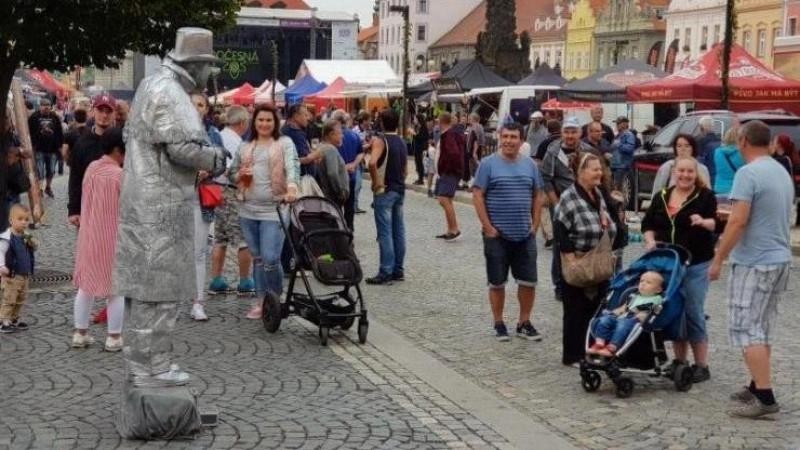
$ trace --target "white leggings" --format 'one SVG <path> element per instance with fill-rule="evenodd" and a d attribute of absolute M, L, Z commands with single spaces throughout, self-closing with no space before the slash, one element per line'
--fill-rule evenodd
<path fill-rule="evenodd" d="M 93 303 L 95 298 L 82 290 L 79 289 L 76 295 L 74 303 L 74 316 L 75 328 L 81 330 L 86 330 L 89 326 L 89 318 Z M 124 311 L 124 298 L 121 296 L 112 296 L 106 299 L 107 303 L 107 332 L 110 334 L 118 334 L 122 332 Z"/>
<path fill-rule="evenodd" d="M 194 209 L 194 251 L 196 275 L 196 296 L 194 300 L 197 303 L 204 303 L 206 294 L 205 288 L 206 270 L 206 263 L 209 253 L 208 239 L 211 223 L 203 221 L 202 214 L 199 204 Z"/>

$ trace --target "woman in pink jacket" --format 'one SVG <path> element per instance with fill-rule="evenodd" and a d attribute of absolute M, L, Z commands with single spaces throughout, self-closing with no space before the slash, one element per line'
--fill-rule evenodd
<path fill-rule="evenodd" d="M 83 183 L 80 222 L 77 244 L 74 277 L 74 283 L 78 290 L 74 303 L 74 313 L 75 329 L 72 339 L 72 348 L 86 348 L 95 341 L 88 333 L 89 315 L 95 298 L 105 298 L 107 302 L 108 334 L 104 347 L 106 351 L 115 352 L 122 350 L 122 340 L 121 336 L 124 310 L 124 301 L 122 296 L 114 295 L 112 285 L 112 275 L 114 267 L 119 216 L 119 204 L 125 149 L 121 129 L 113 128 L 106 131 L 100 140 L 104 155 L 90 164 L 84 176 Z"/>

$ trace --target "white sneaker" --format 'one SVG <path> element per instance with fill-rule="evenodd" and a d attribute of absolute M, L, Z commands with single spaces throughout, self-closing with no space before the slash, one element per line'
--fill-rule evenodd
<path fill-rule="evenodd" d="M 94 343 L 94 339 L 88 334 L 81 334 L 77 332 L 74 332 L 72 338 L 71 348 L 85 348 L 89 346 Z"/>
<path fill-rule="evenodd" d="M 192 318 L 196 321 L 209 321 L 208 317 L 205 313 L 203 305 L 200 303 L 194 303 L 190 314 Z"/>
<path fill-rule="evenodd" d="M 104 347 L 104 350 L 108 352 L 117 352 L 121 351 L 123 346 L 123 342 L 121 337 L 113 338 L 109 336 L 106 339 Z"/>

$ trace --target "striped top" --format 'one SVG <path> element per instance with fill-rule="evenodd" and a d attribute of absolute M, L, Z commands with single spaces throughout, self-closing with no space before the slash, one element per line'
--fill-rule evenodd
<path fill-rule="evenodd" d="M 537 192 L 543 189 L 543 182 L 537 166 L 532 159 L 521 156 L 512 161 L 505 159 L 497 153 L 482 160 L 476 174 L 473 186 L 483 191 L 490 221 L 503 238 L 512 241 L 521 241 L 526 239 L 532 234 L 532 202 Z"/>
<path fill-rule="evenodd" d="M 112 274 L 115 262 L 115 256 L 119 218 L 119 203 L 123 170 L 118 163 L 109 156 L 104 156 L 89 165 L 83 179 L 80 224 L 77 242 L 74 275 L 74 286 L 95 297 L 107 297 L 112 295 Z"/>

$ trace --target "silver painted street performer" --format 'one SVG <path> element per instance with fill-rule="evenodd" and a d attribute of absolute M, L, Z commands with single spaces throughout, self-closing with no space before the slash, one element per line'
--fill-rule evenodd
<path fill-rule="evenodd" d="M 193 231 L 193 205 L 198 202 L 196 183 L 198 171 L 206 171 L 217 177 L 225 168 L 225 154 L 223 149 L 212 145 L 197 111 L 190 101 L 190 93 L 204 90 L 218 60 L 212 50 L 212 32 L 198 28 L 180 28 L 177 33 L 175 49 L 168 53 L 159 71 L 143 80 L 136 93 L 124 133 L 127 150 L 124 165 L 114 283 L 115 291 L 126 298 L 125 357 L 126 383 L 123 399 L 123 411 L 118 428 L 124 436 L 142 438 L 169 438 L 195 431 L 199 424 L 196 410 L 186 389 L 173 389 L 187 383 L 190 377 L 171 361 L 172 336 L 181 302 L 195 295 L 195 279 Z"/>

